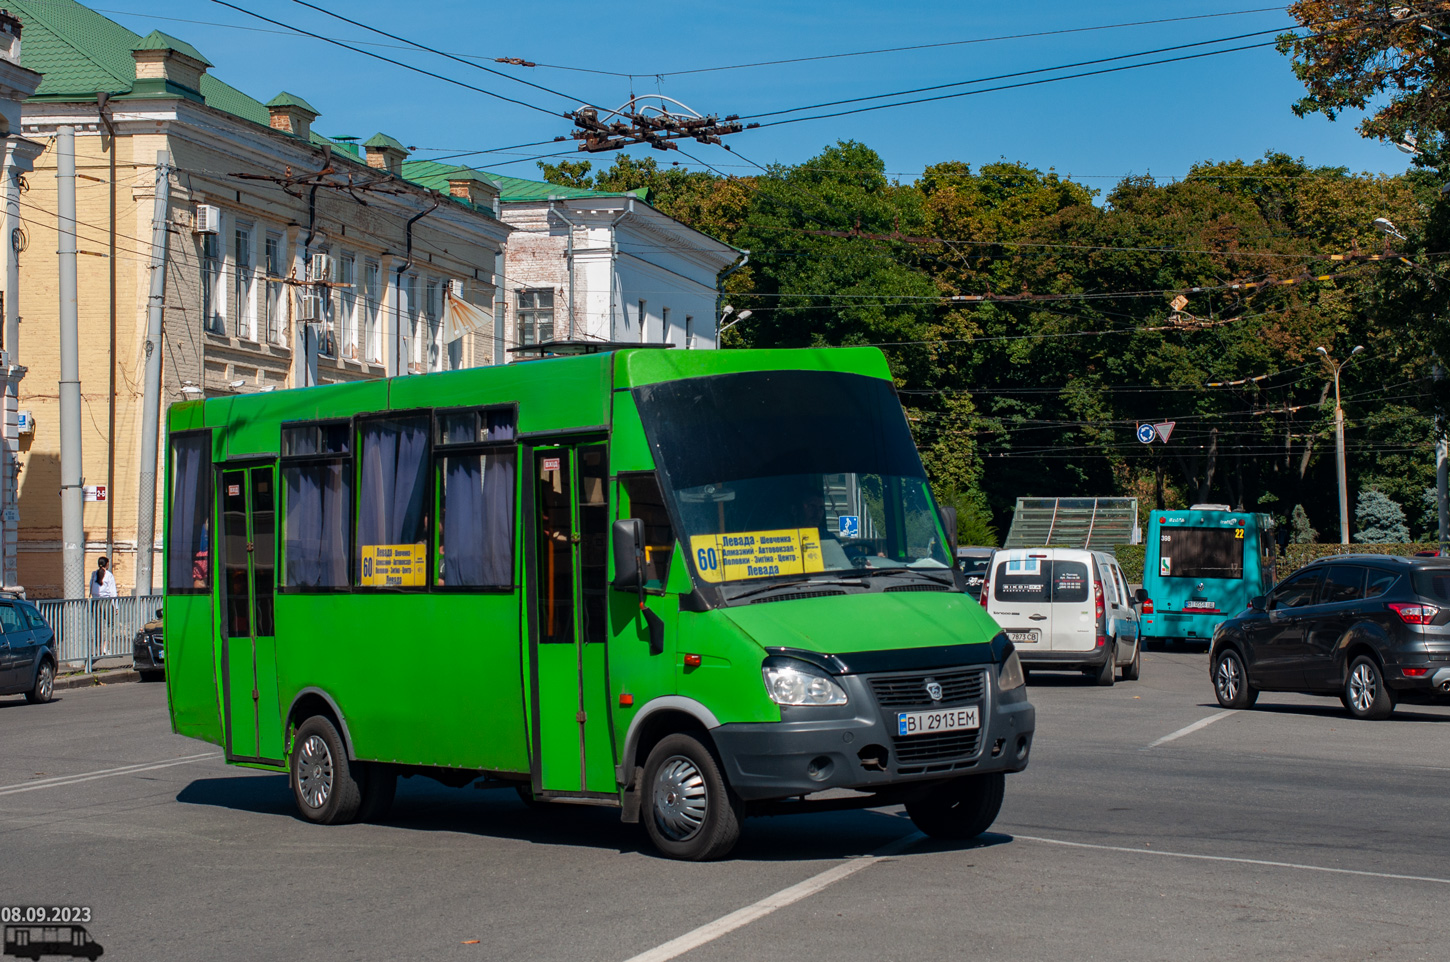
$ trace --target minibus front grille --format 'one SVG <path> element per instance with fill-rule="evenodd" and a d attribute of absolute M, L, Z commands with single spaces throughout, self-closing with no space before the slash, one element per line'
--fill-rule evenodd
<path fill-rule="evenodd" d="M 947 760 L 966 758 L 977 754 L 980 740 L 980 730 L 973 730 L 909 736 L 893 738 L 897 767 L 900 772 L 907 773 L 914 766 Z"/>
<path fill-rule="evenodd" d="M 884 709 L 915 707 L 929 708 L 939 705 L 951 705 L 981 699 L 985 688 L 985 672 L 979 668 L 969 668 L 905 675 L 871 677 L 869 682 L 879 706 Z M 935 702 L 928 693 L 927 686 L 930 680 L 941 686 L 941 698 Z"/>

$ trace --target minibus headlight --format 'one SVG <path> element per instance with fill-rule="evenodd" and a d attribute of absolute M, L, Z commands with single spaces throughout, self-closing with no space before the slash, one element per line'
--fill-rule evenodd
<path fill-rule="evenodd" d="M 1024 673 L 1018 655 L 1015 650 L 1008 654 L 1007 658 L 1000 665 L 998 674 L 999 690 L 1006 691 L 1022 687 L 1025 683 Z"/>
<path fill-rule="evenodd" d="M 772 700 L 780 705 L 807 706 L 844 705 L 848 700 L 846 693 L 836 682 L 823 671 L 805 662 L 792 660 L 772 660 L 764 665 L 762 669 L 765 685 Z"/>

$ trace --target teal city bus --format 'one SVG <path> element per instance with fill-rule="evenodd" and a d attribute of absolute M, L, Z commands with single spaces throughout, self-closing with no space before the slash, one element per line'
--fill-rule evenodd
<path fill-rule="evenodd" d="M 669 857 L 698 860 L 726 854 L 747 814 L 900 804 L 923 831 L 948 838 L 972 838 L 989 828 L 1001 805 L 1005 774 L 1026 767 L 1036 720 L 1013 646 L 963 588 L 952 550 L 954 519 L 932 496 L 884 358 L 876 349 L 741 351 L 592 350 L 579 352 L 480 369 L 176 403 L 168 412 L 165 618 L 169 706 L 174 731 L 221 745 L 230 763 L 286 773 L 301 817 L 324 824 L 383 817 L 400 776 L 425 774 L 449 785 L 512 784 L 526 800 L 617 805 Z"/>
<path fill-rule="evenodd" d="M 1179 641 L 1209 643 L 1217 624 L 1247 609 L 1250 598 L 1266 594 L 1275 582 L 1276 548 L 1273 519 L 1267 515 L 1232 510 L 1226 505 L 1196 505 L 1189 509 L 1151 511 L 1144 559 L 1143 590 L 1146 595 L 1139 627 L 1144 641 Z"/>

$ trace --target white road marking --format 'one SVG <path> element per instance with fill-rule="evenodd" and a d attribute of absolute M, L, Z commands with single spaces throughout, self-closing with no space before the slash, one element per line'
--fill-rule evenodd
<path fill-rule="evenodd" d="M 666 962 L 776 911 L 817 893 L 825 888 L 896 854 L 925 837 L 922 833 L 916 832 L 865 856 L 852 859 L 713 921 L 625 961 L 628 962 Z"/>
<path fill-rule="evenodd" d="M 1012 839 L 1051 845 L 1191 860 L 1221 862 L 1365 877 L 1393 880 L 1414 881 L 1450 885 L 1450 878 L 1421 876 L 1339 868 L 1289 862 L 1238 857 L 1208 855 L 1151 849 L 1078 842 L 1012 833 Z"/>
<path fill-rule="evenodd" d="M 208 759 L 221 757 L 221 752 L 208 752 L 155 763 L 142 763 L 111 769 L 65 776 L 60 776 L 14 785 L 0 787 L 0 796 L 45 789 L 65 787 L 87 781 L 132 774 L 185 764 L 189 764 Z"/>
<path fill-rule="evenodd" d="M 1156 740 L 1141 750 L 1147 750 L 1178 739 L 1202 729 L 1213 723 L 1236 713 L 1238 710 L 1225 710 L 1202 719 Z"/>

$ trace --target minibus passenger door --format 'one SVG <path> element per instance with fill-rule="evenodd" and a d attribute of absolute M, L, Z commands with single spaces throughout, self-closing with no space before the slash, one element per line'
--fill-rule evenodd
<path fill-rule="evenodd" d="M 274 468 L 269 465 L 244 468 L 227 468 L 219 474 L 218 500 L 221 506 L 220 573 L 223 659 L 223 695 L 227 721 L 227 758 L 236 759 L 281 761 L 281 732 L 276 689 L 274 603 L 276 553 Z"/>
<path fill-rule="evenodd" d="M 534 668 L 535 791 L 568 793 L 615 793 L 605 682 L 606 593 L 606 563 L 608 547 L 607 448 L 602 444 L 537 447 L 533 450 L 529 563 L 531 656 Z"/>

